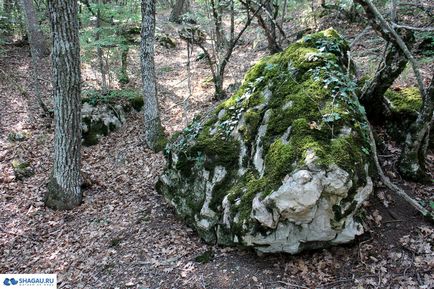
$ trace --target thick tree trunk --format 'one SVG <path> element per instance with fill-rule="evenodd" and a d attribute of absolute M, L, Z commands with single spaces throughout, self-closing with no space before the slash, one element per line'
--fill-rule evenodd
<path fill-rule="evenodd" d="M 32 0 L 21 0 L 21 5 L 26 17 L 26 23 L 29 41 L 32 53 L 38 58 L 42 58 L 49 55 L 50 51 L 49 50 L 43 34 L 38 23 L 35 10 L 33 4 Z"/>
<path fill-rule="evenodd" d="M 163 129 L 161 125 L 157 96 L 155 70 L 154 57 L 155 25 L 155 4 L 154 0 L 141 0 L 142 10 L 141 43 L 141 66 L 144 100 L 144 136 L 146 145 L 155 152 L 163 149 L 164 143 L 164 136 Z"/>
<path fill-rule="evenodd" d="M 55 209 L 71 209 L 81 203 L 82 199 L 80 184 L 81 113 L 80 108 L 80 60 L 78 30 L 77 5 L 77 0 L 49 0 L 48 5 L 53 37 L 52 63 L 53 67 L 52 77 L 53 83 L 55 126 L 54 153 L 53 170 L 48 187 L 48 192 L 46 196 L 46 205 Z"/>
<path fill-rule="evenodd" d="M 181 16 L 186 13 L 188 12 L 190 5 L 189 0 L 177 0 L 171 11 L 170 18 L 169 16 L 169 21 L 173 22 L 178 23 L 181 21 Z"/>

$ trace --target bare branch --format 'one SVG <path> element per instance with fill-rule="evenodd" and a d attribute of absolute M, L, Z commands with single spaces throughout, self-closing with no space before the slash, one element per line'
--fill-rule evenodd
<path fill-rule="evenodd" d="M 250 1 L 254 3 L 257 5 L 265 12 L 268 17 L 278 29 L 281 34 L 285 39 L 286 37 L 286 35 L 284 31 L 280 25 L 276 22 L 274 18 L 265 7 L 263 3 L 258 3 L 257 1 L 253 0 Z M 245 1 L 240 0 L 241 3 L 247 8 L 254 12 L 254 9 Z M 257 13 L 258 12 L 254 13 L 256 15 Z"/>
<path fill-rule="evenodd" d="M 392 23 L 392 27 L 395 28 L 401 28 L 411 30 L 417 31 L 428 32 L 434 31 L 434 27 L 416 27 L 407 25 L 403 25 L 397 24 L 393 22 Z"/>

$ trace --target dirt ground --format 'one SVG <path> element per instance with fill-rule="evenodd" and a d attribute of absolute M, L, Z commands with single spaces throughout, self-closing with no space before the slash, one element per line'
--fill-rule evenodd
<path fill-rule="evenodd" d="M 364 207 L 366 218 L 365 226 L 366 232 L 351 244 L 292 256 L 284 254 L 257 256 L 255 252 L 238 248 L 225 248 L 204 244 L 193 231 L 177 218 L 173 210 L 155 190 L 154 185 L 164 166 L 163 154 L 155 154 L 144 148 L 141 129 L 143 118 L 141 113 L 132 112 L 126 123 L 118 130 L 103 138 L 98 145 L 82 148 L 83 171 L 90 177 L 92 184 L 86 191 L 83 205 L 71 211 L 59 212 L 46 208 L 42 201 L 51 167 L 54 122 L 50 118 L 42 118 L 35 96 L 28 47 L 7 46 L 6 56 L 0 60 L 0 273 L 57 273 L 60 288 L 141 288 L 208 288 L 212 289 L 261 288 L 434 288 L 434 227 L 423 219 L 414 209 L 380 185 Z M 186 45 L 177 37 L 177 47 L 171 50 L 157 46 L 156 60 L 162 120 L 168 134 L 183 128 L 187 120 L 196 114 L 206 112 L 214 105 L 208 71 L 205 63 L 193 61 L 191 80 L 192 94 L 186 107 L 183 102 L 189 96 L 186 63 Z M 247 34 L 244 43 L 237 49 L 228 69 L 227 84 L 240 81 L 248 67 L 267 52 L 263 48 L 254 46 L 253 34 Z M 434 186 L 401 181 L 393 168 L 399 150 L 394 143 L 387 143 L 381 151 L 381 159 L 389 175 L 414 197 L 427 201 L 433 198 Z M 50 64 L 48 58 L 40 64 L 37 72 L 45 101 L 50 105 Z M 29 161 L 36 174 L 21 181 L 14 177 L 11 161 L 18 158 Z M 139 87 L 137 55 L 131 52 L 131 87 Z M 10 132 L 23 131 L 28 134 L 24 141 L 12 142 L 7 139 Z M 89 84 L 96 82 L 96 75 L 85 66 L 82 79 Z M 427 166 L 433 172 L 434 155 L 430 153 Z M 410 76 L 397 84 L 402 85 L 412 80 Z M 355 55 L 362 64 L 364 55 Z M 165 31 L 174 31 L 170 27 L 164 26 Z M 187 106 L 188 114 L 183 112 Z"/>

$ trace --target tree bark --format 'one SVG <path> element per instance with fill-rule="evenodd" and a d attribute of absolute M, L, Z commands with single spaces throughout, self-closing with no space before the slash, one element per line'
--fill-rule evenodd
<path fill-rule="evenodd" d="M 415 122 L 411 125 L 409 130 L 406 135 L 404 146 L 398 164 L 399 170 L 402 176 L 408 179 L 415 180 L 423 180 L 427 178 L 425 165 L 426 153 L 429 141 L 431 127 L 432 127 L 434 119 L 434 77 L 433 75 L 429 86 L 425 92 L 425 97 L 423 97 L 423 106 Z"/>
<path fill-rule="evenodd" d="M 98 44 L 96 50 L 97 48 L 97 55 L 98 67 L 100 71 L 101 75 L 101 91 L 102 95 L 106 95 L 107 94 L 109 89 L 107 83 L 107 74 L 105 64 L 104 66 L 103 51 L 100 44 Z M 98 7 L 96 14 L 96 21 L 95 26 L 97 30 L 95 34 L 95 40 L 98 41 L 100 40 L 101 14 L 101 10 L 100 10 L 99 5 Z M 98 4 L 101 5 L 101 0 L 98 0 Z"/>
<path fill-rule="evenodd" d="M 80 92 L 80 61 L 78 29 L 77 0 L 49 0 L 48 4 L 53 38 L 52 46 L 52 74 L 54 101 L 55 131 L 53 171 L 48 186 L 48 192 L 45 200 L 46 206 L 56 209 L 71 209 L 82 202 L 82 194 L 80 184 L 81 111 Z"/>
<path fill-rule="evenodd" d="M 384 60 L 382 60 L 373 79 L 366 87 L 363 91 L 360 99 L 366 110 L 368 117 L 371 121 L 377 122 L 384 119 L 384 113 L 388 113 L 386 107 L 384 96 L 385 93 L 404 70 L 408 62 L 407 58 L 401 49 L 394 43 L 390 42 L 385 54 Z M 410 30 L 404 30 L 401 34 L 407 45 L 412 45 L 414 41 L 414 37 Z"/>
<path fill-rule="evenodd" d="M 118 79 L 119 83 L 122 85 L 128 84 L 130 80 L 129 79 L 127 68 L 128 66 L 128 59 L 129 47 L 126 43 L 125 47 L 122 47 L 121 50 L 121 66 Z"/>
<path fill-rule="evenodd" d="M 33 0 L 21 0 L 21 5 L 26 17 L 26 23 L 29 41 L 32 52 L 38 58 L 42 58 L 49 55 L 50 51 L 49 50 L 43 34 L 38 23 L 35 10 L 33 4 Z"/>
<path fill-rule="evenodd" d="M 142 0 L 141 5 L 142 18 L 141 33 L 141 69 L 143 86 L 144 104 L 144 136 L 146 145 L 153 151 L 157 151 L 162 150 L 165 143 L 163 129 L 161 125 L 156 86 L 156 82 L 154 58 L 155 25 L 155 4 L 154 0 Z"/>
<path fill-rule="evenodd" d="M 173 22 L 178 23 L 181 21 L 181 16 L 186 13 L 188 12 L 190 5 L 189 0 L 177 0 L 175 3 L 174 7 L 172 8 L 171 13 L 169 19 L 169 21 Z"/>
<path fill-rule="evenodd" d="M 210 5 L 211 3 L 212 13 L 215 28 L 215 32 L 216 40 L 215 38 L 216 47 L 219 49 L 224 48 L 228 45 L 228 41 L 225 36 L 224 30 L 223 30 L 222 9 L 221 0 L 211 0 Z"/>

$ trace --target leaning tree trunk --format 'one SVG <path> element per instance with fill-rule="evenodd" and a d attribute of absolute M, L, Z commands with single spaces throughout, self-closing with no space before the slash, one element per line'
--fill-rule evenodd
<path fill-rule="evenodd" d="M 48 191 L 45 202 L 47 206 L 56 209 L 70 209 L 80 204 L 82 200 L 82 195 L 80 185 L 80 151 L 81 143 L 80 78 L 80 61 L 78 29 L 77 0 L 49 0 L 48 5 L 53 36 L 52 61 L 52 74 L 54 101 L 55 131 L 53 171 L 48 186 Z"/>
<path fill-rule="evenodd" d="M 404 70 L 408 62 L 407 58 L 399 46 L 392 42 L 388 47 L 384 58 L 381 62 L 373 79 L 365 87 L 360 98 L 361 102 L 366 109 L 369 120 L 376 122 L 384 119 L 384 113 L 387 113 L 387 106 L 385 102 L 384 95 L 387 90 L 394 82 Z M 400 33 L 402 38 L 410 48 L 414 41 L 414 34 L 409 30 L 404 30 Z"/>
<path fill-rule="evenodd" d="M 155 4 L 154 0 L 142 0 L 141 5 L 142 16 L 141 35 L 141 69 L 143 86 L 144 104 L 144 132 L 145 142 L 148 147 L 154 151 L 158 151 L 162 149 L 164 144 L 164 136 L 163 129 L 161 125 L 157 96 L 155 71 L 154 56 L 155 23 Z"/>
<path fill-rule="evenodd" d="M 49 55 L 50 52 L 48 48 L 46 43 L 45 38 L 39 25 L 36 16 L 36 12 L 34 8 L 32 0 L 21 0 L 21 5 L 25 14 L 27 28 L 29 41 L 32 52 L 37 58 L 42 58 Z"/>

